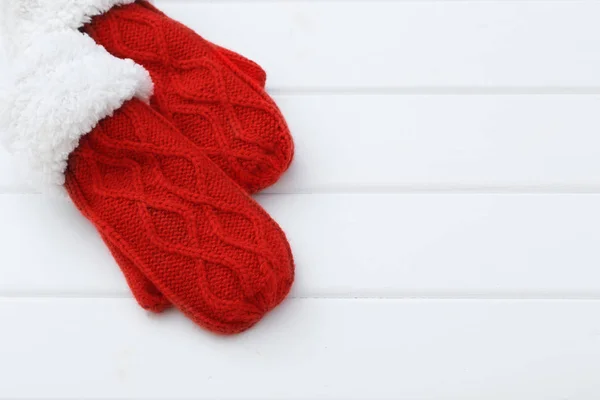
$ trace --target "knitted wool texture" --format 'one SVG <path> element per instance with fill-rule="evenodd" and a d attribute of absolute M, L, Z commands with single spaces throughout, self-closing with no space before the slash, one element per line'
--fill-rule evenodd
<path fill-rule="evenodd" d="M 43 184 L 65 189 L 82 214 L 93 223 L 115 256 L 133 290 L 149 296 L 136 298 L 146 308 L 160 307 L 164 296 L 197 323 L 215 332 L 229 334 L 246 330 L 285 298 L 294 280 L 293 259 L 284 233 L 256 202 L 167 120 L 146 103 L 153 89 L 148 73 L 130 60 L 123 60 L 113 57 L 86 35 L 77 31 L 78 21 L 85 20 L 88 12 L 98 12 L 131 0 L 61 0 L 62 9 L 52 2 L 22 0 L 2 0 L 0 28 L 8 47 L 13 74 L 9 89 L 0 93 L 0 122 L 3 141 L 10 152 L 27 162 Z"/>
<path fill-rule="evenodd" d="M 190 29 L 165 15 L 146 1 L 138 1 L 132 4 L 114 7 L 104 14 L 96 16 L 84 30 L 112 54 L 119 58 L 130 59 L 143 66 L 150 72 L 155 86 L 155 95 L 152 101 L 152 106 L 172 122 L 214 162 L 234 180 L 250 193 L 258 191 L 275 183 L 288 168 L 293 158 L 294 146 L 288 127 L 277 106 L 264 90 L 265 74 L 257 65 L 232 52 L 227 52 L 204 39 Z"/>
<path fill-rule="evenodd" d="M 208 158 L 196 150 L 193 144 L 165 119 L 144 103 L 134 99 L 128 102 L 110 117 L 102 120 L 94 130 L 83 138 L 69 159 L 65 187 L 79 209 L 96 227 L 115 256 L 139 302 L 143 307 L 155 310 L 165 305 L 163 295 L 198 324 L 214 332 L 225 334 L 238 333 L 252 326 L 286 297 L 294 280 L 293 259 L 284 233 L 259 205 Z"/>
<path fill-rule="evenodd" d="M 137 301 L 146 309 L 155 313 L 159 313 L 165 310 L 171 306 L 170 302 L 155 286 L 136 266 L 131 260 L 122 254 L 120 250 L 109 243 L 108 246 L 116 260 L 117 260 L 129 283 L 130 288 Z M 257 84 L 264 88 L 266 81 L 266 74 L 262 68 L 257 64 L 234 52 L 216 45 L 214 45 L 218 52 L 225 57 Z"/>
<path fill-rule="evenodd" d="M 266 75 L 260 66 L 236 53 L 207 41 L 188 28 L 166 16 L 146 1 L 111 8 L 108 12 L 95 17 L 83 29 L 112 54 L 120 58 L 132 59 L 149 70 L 155 85 L 152 106 L 175 125 L 215 163 L 248 192 L 255 192 L 274 183 L 288 167 L 292 159 L 294 147 L 287 125 L 276 105 L 264 90 Z M 111 250 L 127 275 L 134 295 L 146 309 L 159 313 L 169 307 L 169 302 L 143 273 L 116 249 Z"/>

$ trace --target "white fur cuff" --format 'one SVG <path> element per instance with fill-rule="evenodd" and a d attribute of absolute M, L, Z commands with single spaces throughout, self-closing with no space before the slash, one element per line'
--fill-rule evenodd
<path fill-rule="evenodd" d="M 67 28 L 77 29 L 89 22 L 92 17 L 102 14 L 108 11 L 113 7 L 132 3 L 136 0 L 0 0 L 0 7 L 3 7 L 5 13 L 15 15 L 33 22 L 41 28 Z"/>
<path fill-rule="evenodd" d="M 19 163 L 26 166 L 28 178 L 42 192 L 64 184 L 64 173 L 69 155 L 77 146 L 81 137 L 89 132 L 103 119 L 111 115 L 127 101 L 135 97 L 147 101 L 151 97 L 153 86 L 150 76 L 146 70 L 132 61 L 115 58 L 88 36 L 68 27 L 40 31 L 38 25 L 29 19 L 20 20 L 25 9 L 20 9 L 20 17 L 13 14 L 0 25 L 4 31 L 12 73 L 9 87 L 0 91 L 0 138 L 8 150 L 16 156 Z M 24 5 L 36 3 L 53 4 L 57 0 L 20 0 Z M 82 4 L 90 2 L 83 0 L 61 0 L 56 3 Z"/>

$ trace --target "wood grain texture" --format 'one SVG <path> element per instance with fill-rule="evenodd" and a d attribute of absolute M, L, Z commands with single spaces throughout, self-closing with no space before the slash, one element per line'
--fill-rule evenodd
<path fill-rule="evenodd" d="M 600 367 L 600 319 L 593 317 L 600 313 L 598 301 L 442 301 L 292 300 L 285 303 L 252 331 L 232 339 L 217 338 L 202 332 L 175 312 L 161 317 L 146 316 L 128 299 L 44 299 L 0 300 L 0 318 L 3 322 L 0 350 L 0 393 L 3 398 L 118 399 L 313 399 L 478 400 L 484 397 L 491 400 L 539 400 L 594 399 L 600 391 L 597 372 Z"/>
<path fill-rule="evenodd" d="M 257 198 L 286 231 L 296 257 L 297 277 L 293 292 L 294 297 L 453 297 L 460 298 L 495 297 L 571 297 L 600 298 L 600 253 L 597 245 L 600 241 L 600 195 L 404 194 L 354 195 L 325 194 L 321 195 L 264 195 Z M 39 195 L 0 196 L 0 241 L 3 245 L 3 266 L 0 270 L 0 294 L 22 296 L 32 294 L 80 296 L 130 295 L 119 270 L 95 231 L 68 202 L 51 202 Z"/>

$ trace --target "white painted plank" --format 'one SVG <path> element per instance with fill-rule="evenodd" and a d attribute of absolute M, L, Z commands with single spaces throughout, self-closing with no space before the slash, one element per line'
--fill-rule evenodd
<path fill-rule="evenodd" d="M 484 398 L 491 400 L 596 400 L 600 391 L 600 383 L 597 378 L 600 362 L 600 304 L 596 301 L 430 301 L 294 300 L 288 302 L 246 334 L 228 339 L 216 338 L 194 327 L 178 314 L 170 313 L 162 317 L 149 317 L 137 309 L 130 299 L 50 299 L 26 300 L 0 299 L 0 318 L 3 322 L 0 338 L 0 399 L 58 398 L 63 399 L 303 399 L 477 400 Z"/>
<path fill-rule="evenodd" d="M 349 195 L 264 196 L 262 203 L 289 234 L 298 265 L 296 293 L 302 296 L 347 296 L 516 297 L 523 296 L 556 297 L 600 296 L 600 207 L 600 195 L 453 195 L 421 194 Z"/>
<path fill-rule="evenodd" d="M 16 187 L 24 188 L 23 181 L 15 170 L 15 166 L 13 161 L 2 145 L 0 143 L 0 194 L 4 190 L 18 188 Z M 7 89 L 8 81 L 7 77 L 8 73 L 7 59 L 4 48 L 0 44 L 0 94 Z M 4 127 L 0 126 L 0 137 L 2 137 Z"/>
<path fill-rule="evenodd" d="M 287 88 L 449 87 L 547 87 L 600 85 L 600 26 L 596 23 L 600 11 L 600 3 L 594 0 L 572 1 L 409 1 L 250 1 L 199 2 L 160 0 L 156 4 L 170 15 L 188 25 L 209 39 L 243 53 L 263 64 L 270 76 L 270 87 Z"/>
<path fill-rule="evenodd" d="M 519 189 L 535 187 L 579 187 L 598 188 L 600 181 L 600 160 L 596 150 L 600 145 L 600 96 L 550 96 L 544 95 L 510 96 L 463 96 L 459 95 L 375 96 L 280 96 L 276 97 L 290 124 L 296 145 L 296 158 L 290 170 L 270 192 L 350 191 L 355 189 L 378 191 L 394 188 L 403 190 L 481 188 L 508 188 Z"/>
<path fill-rule="evenodd" d="M 0 193 L 22 193 L 35 192 L 35 190 L 26 182 L 28 182 L 25 170 L 20 170 L 16 159 L 0 144 Z"/>
<path fill-rule="evenodd" d="M 398 189 L 405 190 L 473 188 L 545 188 L 559 190 L 574 188 L 597 191 L 600 186 L 600 158 L 596 155 L 600 144 L 600 96 L 590 95 L 551 96 L 547 95 L 471 95 L 467 96 L 441 95 L 404 96 L 384 95 L 362 96 L 324 95 L 281 95 L 275 97 L 289 122 L 296 145 L 296 156 L 291 168 L 270 192 L 287 193 L 323 191 L 381 190 Z M 25 190 L 24 180 L 18 177 L 6 153 L 0 151 L 0 190 L 18 191 Z"/>
<path fill-rule="evenodd" d="M 297 263 L 297 279 L 293 291 L 294 297 L 534 297 L 538 298 L 559 297 L 600 298 L 600 195 L 420 194 L 354 195 L 324 194 L 320 195 L 264 195 L 258 199 L 287 232 Z M 0 242 L 4 251 L 0 271 L 0 295 L 59 294 L 93 296 L 106 294 L 124 296 L 129 294 L 117 266 L 94 230 L 68 202 L 51 202 L 38 195 L 2 195 L 0 199 Z"/>

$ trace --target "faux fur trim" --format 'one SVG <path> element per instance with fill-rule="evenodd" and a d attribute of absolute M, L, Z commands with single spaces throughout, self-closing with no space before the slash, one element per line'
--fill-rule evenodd
<path fill-rule="evenodd" d="M 10 86 L 0 93 L 0 138 L 5 146 L 22 164 L 27 165 L 28 180 L 42 191 L 63 185 L 65 171 L 69 154 L 77 147 L 80 137 L 88 133 L 103 119 L 111 115 L 127 101 L 135 97 L 147 102 L 152 94 L 153 85 L 149 73 L 131 60 L 121 60 L 111 55 L 88 36 L 68 28 L 40 31 L 36 23 L 15 17 L 7 25 L 4 17 L 1 25 L 7 44 L 11 73 Z M 20 12 L 27 11 L 26 3 L 53 2 L 57 0 L 23 0 Z M 61 0 L 60 3 L 83 3 L 83 1 Z"/>
<path fill-rule="evenodd" d="M 132 3 L 136 0 L 0 0 L 8 13 L 13 15 L 17 15 L 21 19 L 25 19 L 35 23 L 43 28 L 61 28 L 68 27 L 73 29 L 77 29 L 89 22 L 92 17 L 102 14 L 108 11 L 113 7 Z"/>

